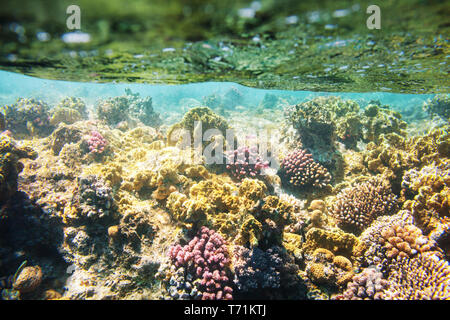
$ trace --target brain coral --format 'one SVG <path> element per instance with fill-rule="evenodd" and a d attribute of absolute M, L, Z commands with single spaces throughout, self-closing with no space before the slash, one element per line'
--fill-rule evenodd
<path fill-rule="evenodd" d="M 279 173 L 282 181 L 288 184 L 299 188 L 306 187 L 316 187 L 321 188 L 327 185 L 331 180 L 331 176 L 328 170 L 313 160 L 312 155 L 301 149 L 298 149 L 286 156 L 282 161 Z"/>
<path fill-rule="evenodd" d="M 344 229 L 356 233 L 360 232 L 371 224 L 378 216 L 391 214 L 397 209 L 397 201 L 396 197 L 391 191 L 389 183 L 381 177 L 374 177 L 365 182 L 344 189 L 336 196 L 336 200 L 334 201 L 330 211 L 337 221 L 339 226 Z"/>
<path fill-rule="evenodd" d="M 440 259 L 432 253 L 427 254 L 421 254 L 416 257 L 410 259 L 406 258 L 402 258 L 391 270 L 388 280 L 388 286 L 385 292 L 384 299 L 401 300 L 450 300 L 450 267 L 448 262 L 444 259 Z"/>

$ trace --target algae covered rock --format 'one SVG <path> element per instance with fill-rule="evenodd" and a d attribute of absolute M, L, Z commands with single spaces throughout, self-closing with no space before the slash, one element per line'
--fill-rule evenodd
<path fill-rule="evenodd" d="M 449 121 L 450 121 L 450 95 L 448 94 L 438 94 L 432 99 L 426 103 L 424 104 L 424 108 L 428 113 L 437 115 L 444 120 Z"/>
<path fill-rule="evenodd" d="M 17 182 L 19 173 L 23 170 L 23 164 L 18 160 L 23 159 L 37 159 L 37 153 L 29 147 L 23 147 L 17 146 L 14 140 L 6 135 L 2 134 L 0 137 L 0 203 L 1 203 L 11 197 L 17 190 Z"/>
<path fill-rule="evenodd" d="M 139 123 L 153 127 L 159 127 L 162 123 L 158 113 L 154 111 L 151 97 L 142 97 L 138 94 L 133 94 L 130 90 L 126 90 L 126 95 L 106 99 L 98 102 L 96 106 L 96 111 L 98 119 L 105 121 L 109 126 L 116 126 L 122 123 L 126 123 L 130 127 L 134 127 Z"/>
<path fill-rule="evenodd" d="M 189 134 L 190 141 L 194 141 L 194 137 L 196 136 L 196 132 L 202 142 L 203 138 L 205 132 L 211 129 L 215 129 L 217 134 L 226 135 L 226 130 L 230 128 L 226 120 L 222 117 L 213 112 L 209 107 L 196 107 L 191 109 L 185 114 L 183 118 L 180 122 L 175 124 L 169 129 L 168 133 L 168 137 L 170 142 L 178 142 L 179 138 L 184 138 L 178 136 L 182 130 L 186 130 Z"/>
<path fill-rule="evenodd" d="M 4 108 L 6 128 L 14 133 L 17 137 L 24 138 L 32 136 L 37 136 L 41 137 L 49 135 L 54 127 L 50 122 L 50 115 L 49 111 L 50 107 L 44 102 L 40 100 L 32 98 L 19 98 L 14 104 L 5 106 Z"/>
<path fill-rule="evenodd" d="M 66 124 L 71 124 L 78 121 L 85 119 L 87 115 L 86 105 L 82 99 L 75 97 L 66 97 L 53 109 L 51 111 L 50 123 L 55 126 L 62 122 Z"/>

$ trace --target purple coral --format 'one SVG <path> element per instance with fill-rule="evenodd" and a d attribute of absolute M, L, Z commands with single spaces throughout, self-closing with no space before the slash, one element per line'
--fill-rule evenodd
<path fill-rule="evenodd" d="M 286 156 L 282 161 L 280 168 L 280 176 L 284 182 L 285 182 L 296 187 L 304 187 L 311 186 L 320 188 L 326 186 L 331 180 L 331 176 L 328 170 L 314 160 L 311 154 L 302 149 L 297 149 Z"/>
<path fill-rule="evenodd" d="M 294 298 L 299 299 L 303 292 L 303 284 L 301 280 L 298 276 L 298 266 L 294 263 L 294 259 L 281 247 L 277 246 L 273 246 L 266 250 L 263 250 L 257 247 L 248 248 L 238 245 L 234 247 L 233 258 L 234 274 L 235 272 L 234 282 L 238 290 L 236 293 L 238 299 L 254 298 L 263 299 L 281 299 Z"/>
<path fill-rule="evenodd" d="M 91 131 L 90 135 L 87 142 L 88 142 L 88 146 L 91 153 L 98 154 L 102 154 L 104 151 L 108 143 L 106 139 L 97 131 L 93 130 L 95 131 Z"/>
<path fill-rule="evenodd" d="M 376 300 L 383 299 L 383 292 L 387 285 L 387 280 L 383 279 L 383 274 L 375 268 L 366 268 L 360 273 L 354 276 L 347 286 L 347 290 L 343 294 L 343 298 L 349 300 L 360 300 L 364 299 L 369 300 Z"/>
<path fill-rule="evenodd" d="M 186 287 L 196 287 L 196 291 L 200 293 L 202 300 L 219 300 L 224 299 L 229 300 L 233 298 L 233 289 L 228 285 L 229 281 L 229 277 L 226 269 L 230 261 L 229 259 L 225 240 L 215 231 L 203 226 L 197 236 L 195 237 L 185 246 L 177 245 L 170 247 L 169 251 L 169 255 L 176 268 L 183 268 L 189 276 L 185 277 L 186 281 L 192 278 L 192 284 Z"/>
<path fill-rule="evenodd" d="M 262 160 L 258 154 L 256 147 L 248 147 L 242 146 L 237 149 L 226 154 L 226 168 L 230 173 L 233 176 L 240 181 L 248 177 L 255 178 L 261 175 L 261 169 L 268 167 L 268 162 Z"/>

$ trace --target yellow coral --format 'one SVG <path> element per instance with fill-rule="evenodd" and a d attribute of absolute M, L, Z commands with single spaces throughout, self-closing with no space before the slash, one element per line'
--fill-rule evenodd
<path fill-rule="evenodd" d="M 311 228 L 306 235 L 306 241 L 302 248 L 304 252 L 309 253 L 313 252 L 318 248 L 323 248 L 327 249 L 335 254 L 339 253 L 346 256 L 352 256 L 354 253 L 354 249 L 358 247 L 359 241 L 357 237 L 352 234 L 343 232 L 343 231 L 338 229 L 334 231 L 327 230 L 316 228 Z"/>

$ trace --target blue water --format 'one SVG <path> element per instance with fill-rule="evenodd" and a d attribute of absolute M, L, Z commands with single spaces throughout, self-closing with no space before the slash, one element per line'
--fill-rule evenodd
<path fill-rule="evenodd" d="M 434 97 L 434 94 L 402 94 L 386 92 L 371 92 L 365 93 L 343 92 L 336 93 L 324 92 L 277 90 L 268 90 L 252 88 L 229 82 L 210 82 L 179 85 L 162 85 L 115 83 L 91 83 L 41 79 L 0 70 L 0 105 L 13 104 L 19 97 L 28 98 L 35 98 L 43 100 L 51 105 L 55 105 L 65 97 L 72 96 L 84 99 L 87 105 L 93 105 L 100 99 L 124 95 L 127 88 L 134 93 L 138 93 L 142 96 L 152 96 L 154 110 L 163 114 L 169 110 L 178 112 L 182 99 L 191 98 L 201 102 L 202 98 L 211 94 L 223 95 L 232 88 L 236 88 L 243 96 L 242 105 L 250 108 L 258 106 L 266 93 L 283 96 L 291 96 L 297 104 L 318 96 L 338 96 L 355 100 L 363 107 L 373 100 L 377 100 L 388 105 L 393 109 L 401 112 L 422 107 L 425 101 Z"/>

